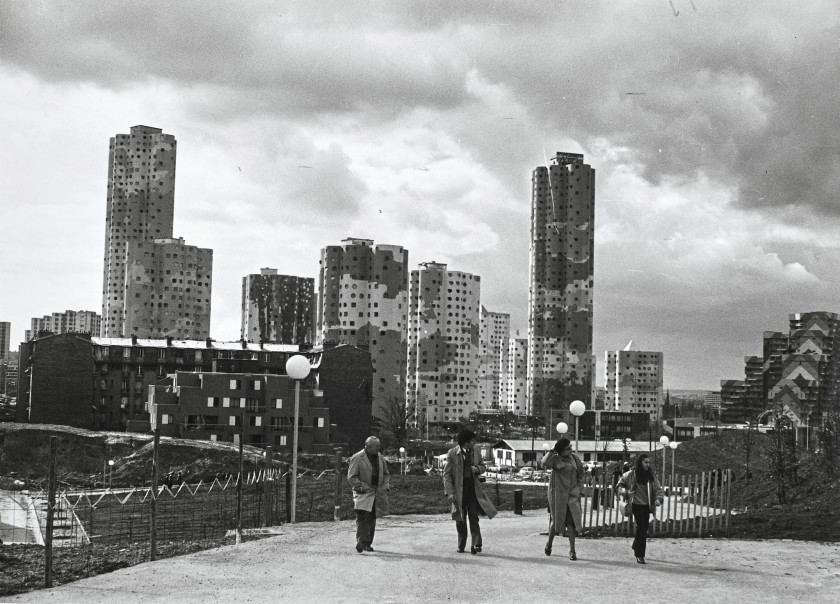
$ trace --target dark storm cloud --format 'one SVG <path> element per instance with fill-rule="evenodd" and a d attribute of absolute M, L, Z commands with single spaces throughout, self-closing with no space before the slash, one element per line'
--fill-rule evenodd
<path fill-rule="evenodd" d="M 446 107 L 463 99 L 463 59 L 450 46 L 435 44 L 435 32 L 382 29 L 351 12 L 339 18 L 304 4 L 258 3 L 194 2 L 154 3 L 115 2 L 0 4 L 0 55 L 2 61 L 53 82 L 87 81 L 116 89 L 151 77 L 172 81 L 184 86 L 208 86 L 225 91 L 232 112 L 268 113 L 278 111 L 301 112 L 344 112 L 357 110 L 396 111 L 415 105 Z"/>

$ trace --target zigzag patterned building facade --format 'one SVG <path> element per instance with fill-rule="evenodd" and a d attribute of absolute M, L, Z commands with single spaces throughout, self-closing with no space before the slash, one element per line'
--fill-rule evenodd
<path fill-rule="evenodd" d="M 528 375 L 528 413 L 550 420 L 552 410 L 565 411 L 573 400 L 581 400 L 591 409 L 594 363 L 592 352 L 593 316 L 594 218 L 595 169 L 584 163 L 583 154 L 557 153 L 548 167 L 538 166 L 532 174 L 532 222 L 531 226 Z"/>
<path fill-rule="evenodd" d="M 721 381 L 722 420 L 727 421 L 742 421 L 771 410 L 778 410 L 785 414 L 801 432 L 819 425 L 827 412 L 838 411 L 838 396 L 840 392 L 840 359 L 836 358 L 840 350 L 840 314 L 821 311 L 791 314 L 789 318 L 789 332 L 764 332 L 763 357 L 745 357 L 745 381 L 725 380 Z"/>

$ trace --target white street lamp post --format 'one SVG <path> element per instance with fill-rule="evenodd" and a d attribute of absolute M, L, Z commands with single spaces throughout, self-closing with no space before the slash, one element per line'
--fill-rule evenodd
<path fill-rule="evenodd" d="M 575 400 L 570 404 L 569 409 L 571 414 L 575 416 L 575 452 L 578 453 L 578 438 L 579 420 L 580 416 L 582 416 L 586 409 L 585 404 L 579 400 Z"/>
<path fill-rule="evenodd" d="M 285 366 L 287 375 L 295 381 L 295 397 L 293 427 L 292 474 L 291 488 L 290 519 L 291 523 L 295 523 L 296 519 L 296 488 L 297 476 L 298 442 L 299 406 L 300 390 L 300 382 L 310 374 L 311 367 L 308 359 L 301 355 L 294 355 L 288 359 Z"/>
<path fill-rule="evenodd" d="M 662 471 L 662 483 L 664 488 L 665 483 L 666 461 L 666 450 L 669 444 L 669 440 L 668 436 L 662 435 L 659 440 L 662 445 L 663 454 Z"/>
<path fill-rule="evenodd" d="M 109 469 L 109 490 L 111 490 L 112 486 L 112 476 L 113 466 L 115 465 L 115 461 L 112 459 L 108 461 Z"/>
<path fill-rule="evenodd" d="M 404 447 L 400 447 L 399 451 L 400 455 L 401 465 L 401 474 L 404 475 L 406 474 L 406 451 Z"/>
<path fill-rule="evenodd" d="M 676 441 L 671 441 L 669 445 L 672 450 L 672 464 L 671 481 L 671 485 L 673 489 L 675 482 L 675 452 L 678 445 Z"/>

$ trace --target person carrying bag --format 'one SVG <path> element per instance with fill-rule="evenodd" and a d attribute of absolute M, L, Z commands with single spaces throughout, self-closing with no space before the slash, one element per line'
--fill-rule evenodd
<path fill-rule="evenodd" d="M 655 515 L 655 508 L 661 505 L 664 499 L 664 492 L 654 473 L 650 471 L 651 463 L 650 456 L 646 453 L 641 453 L 636 461 L 635 468 L 623 474 L 617 485 L 618 492 L 626 499 L 621 505 L 621 512 L 628 517 L 631 512 L 636 525 L 636 532 L 632 547 L 636 560 L 640 564 L 645 564 L 646 546 L 646 538 L 651 515 Z"/>

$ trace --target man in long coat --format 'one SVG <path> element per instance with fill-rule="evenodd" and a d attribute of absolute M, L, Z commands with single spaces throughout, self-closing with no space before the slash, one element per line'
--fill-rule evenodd
<path fill-rule="evenodd" d="M 356 518 L 356 552 L 373 551 L 372 545 L 376 526 L 376 518 L 389 514 L 388 495 L 390 475 L 384 457 L 379 454 L 380 442 L 378 438 L 372 436 L 366 439 L 364 448 L 351 457 L 348 469 L 348 480 L 352 488 Z"/>
<path fill-rule="evenodd" d="M 479 478 L 486 470 L 484 463 L 473 451 L 476 440 L 476 434 L 465 428 L 458 435 L 458 445 L 448 451 L 443 473 L 444 487 L 445 493 L 452 505 L 452 517 L 455 521 L 458 535 L 457 552 L 465 552 L 467 536 L 467 519 L 469 523 L 469 531 L 472 536 L 471 553 L 475 554 L 481 551 L 483 543 L 479 523 L 479 514 L 492 518 L 497 514 L 495 507 L 484 493 Z"/>

